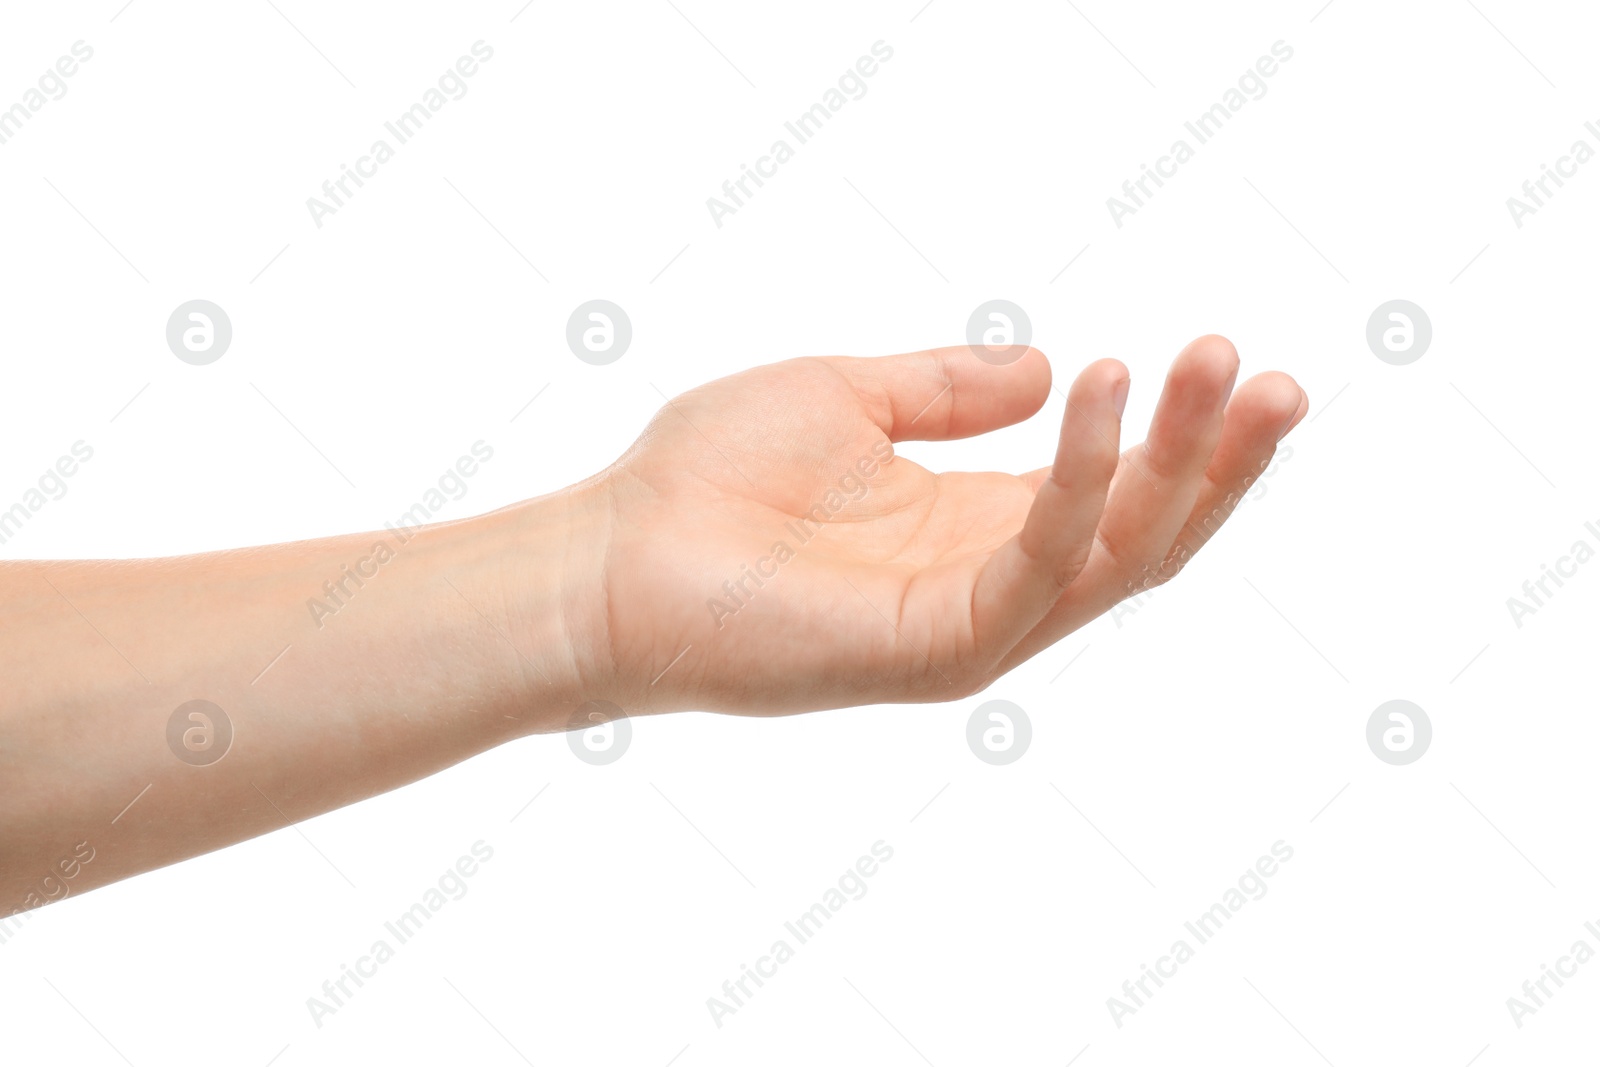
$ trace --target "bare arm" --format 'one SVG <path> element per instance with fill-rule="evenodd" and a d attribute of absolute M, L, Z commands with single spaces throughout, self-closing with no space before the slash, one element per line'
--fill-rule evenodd
<path fill-rule="evenodd" d="M 575 572 L 568 554 L 584 503 L 565 493 L 469 521 L 170 559 L 0 565 L 1 673 L 7 684 L 0 716 L 0 915 L 221 847 L 405 784 L 524 733 L 562 728 L 573 704 L 572 653 L 564 626 L 563 581 Z M 506 594 L 515 573 L 520 598 L 517 647 L 512 647 Z"/>
<path fill-rule="evenodd" d="M 974 693 L 1133 593 L 1170 579 L 1214 535 L 1308 406 L 1304 392 L 1284 374 L 1264 373 L 1233 389 L 1239 359 L 1223 338 L 1201 338 L 1176 357 L 1144 443 L 1118 451 L 1129 372 L 1114 359 L 1091 363 L 1071 386 L 1054 463 L 1027 473 L 934 473 L 894 453 L 895 442 L 969 437 L 1033 416 L 1052 393 L 1050 365 L 1032 348 L 995 360 L 961 347 L 873 359 L 794 359 L 708 384 L 668 403 L 626 456 L 581 486 L 462 522 L 173 559 L 0 564 L 0 676 L 0 916 L 221 847 L 408 783 L 520 735 L 568 728 L 593 700 L 629 715 L 692 708 L 770 715 L 875 702 L 955 700 Z"/>

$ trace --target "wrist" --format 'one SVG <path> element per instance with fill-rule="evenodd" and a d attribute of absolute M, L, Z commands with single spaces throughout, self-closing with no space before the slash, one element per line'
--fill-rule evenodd
<path fill-rule="evenodd" d="M 588 700 L 605 699 L 623 706 L 625 686 L 614 675 L 605 616 L 604 561 L 610 538 L 609 506 L 604 485 L 592 480 L 559 492 L 523 502 L 453 525 L 452 565 L 466 578 L 455 580 L 456 592 L 445 586 L 445 595 L 455 600 L 457 624 L 468 639 L 494 645 L 489 685 L 504 696 L 505 714 L 515 717 L 519 734 L 566 730 L 575 711 Z"/>

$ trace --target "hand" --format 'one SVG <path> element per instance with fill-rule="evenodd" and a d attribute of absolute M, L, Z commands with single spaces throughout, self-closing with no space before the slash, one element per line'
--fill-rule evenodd
<path fill-rule="evenodd" d="M 1215 532 L 1309 406 L 1306 395 L 1288 375 L 1268 371 L 1233 389 L 1240 361 L 1229 341 L 1212 335 L 1189 344 L 1172 367 L 1145 441 L 1119 455 L 1120 421 L 1129 386 L 1129 370 L 1111 358 L 1088 365 L 1071 386 L 1054 465 L 1023 474 L 933 472 L 892 452 L 894 441 L 960 439 L 1016 423 L 1036 413 L 1051 394 L 1050 364 L 1033 348 L 1009 365 L 989 365 L 963 346 L 881 358 L 812 357 L 761 367 L 707 384 L 669 402 L 624 457 L 579 491 L 597 515 L 593 608 L 570 633 L 588 698 L 610 700 L 630 713 L 690 707 L 759 714 L 897 701 L 943 701 L 969 696 L 1133 593 L 1170 579 Z"/>
<path fill-rule="evenodd" d="M 0 764 L 8 783 L 0 815 L 0 908 L 34 906 L 29 887 L 92 836 L 96 856 L 74 880 L 75 892 L 241 840 L 415 780 L 517 736 L 592 724 L 584 705 L 603 699 L 631 714 L 689 708 L 772 714 L 876 702 L 953 700 L 971 694 L 1140 588 L 1169 579 L 1218 528 L 1308 405 L 1303 391 L 1281 373 L 1254 377 L 1229 398 L 1238 360 L 1226 340 L 1204 337 L 1177 357 L 1144 444 L 1117 455 L 1129 372 L 1113 359 L 1090 364 L 1070 388 L 1055 465 L 1023 475 L 931 472 L 894 452 L 895 441 L 970 437 L 1034 415 L 1051 393 L 1049 365 L 1038 351 L 995 367 L 963 347 L 877 359 L 807 358 L 752 370 L 696 389 L 666 405 L 633 448 L 603 473 L 563 492 L 460 521 L 163 560 L 9 562 L 0 567 L 1 675 L 25 680 L 0 698 Z M 201 772 L 175 745 L 172 725 L 195 698 L 207 700 L 230 731 Z M 331 619 L 302 609 L 316 589 L 340 601 Z M 375 573 L 378 543 L 393 550 Z"/>

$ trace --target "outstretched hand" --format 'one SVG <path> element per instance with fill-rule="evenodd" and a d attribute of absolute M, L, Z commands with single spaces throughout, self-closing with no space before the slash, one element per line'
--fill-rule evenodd
<path fill-rule="evenodd" d="M 1070 385 L 1054 465 L 1026 473 L 934 473 L 894 452 L 896 442 L 970 437 L 1032 417 L 1052 394 L 1050 366 L 1037 350 L 996 366 L 965 347 L 878 358 L 802 358 L 719 379 L 669 402 L 620 460 L 580 485 L 471 519 L 160 560 L 9 562 L 0 567 L 0 613 L 11 627 L 0 647 L 0 676 L 22 680 L 0 699 L 0 768 L 8 783 L 0 813 L 0 903 L 41 904 L 39 872 L 75 869 L 74 892 L 196 855 L 410 782 L 517 736 L 590 725 L 612 715 L 695 708 L 765 715 L 880 702 L 954 700 L 971 694 L 1131 594 L 1173 577 L 1225 520 L 1308 404 L 1290 377 L 1268 372 L 1232 389 L 1239 362 L 1229 342 L 1210 336 L 1194 342 L 1174 361 L 1145 442 L 1122 453 L 1119 439 L 1130 374 L 1117 360 L 1095 361 Z M 306 597 L 317 588 L 342 594 L 334 617 L 306 616 Z M 92 838 L 93 865 L 74 849 Z"/>
<path fill-rule="evenodd" d="M 935 473 L 893 452 L 896 441 L 961 439 L 1016 423 L 1037 413 L 1051 394 L 1051 368 L 1037 349 L 998 367 L 963 346 L 879 358 L 811 357 L 761 367 L 701 386 L 667 403 L 630 450 L 582 491 L 601 518 L 592 556 L 601 594 L 571 632 L 584 684 L 630 712 L 695 708 L 767 714 L 882 702 L 951 700 L 970 695 L 1133 594 L 1170 579 L 1217 530 L 1308 407 L 1306 393 L 1288 375 L 1268 371 L 1233 389 L 1240 360 L 1227 339 L 1208 335 L 1188 345 L 1173 363 L 1145 441 L 1121 451 L 1121 418 L 1130 385 L 1128 368 L 1112 358 L 1090 363 L 1070 386 L 1054 464 L 1026 473 Z"/>

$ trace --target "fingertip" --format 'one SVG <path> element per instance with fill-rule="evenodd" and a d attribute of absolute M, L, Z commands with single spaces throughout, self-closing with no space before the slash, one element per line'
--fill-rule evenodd
<path fill-rule="evenodd" d="M 1239 391 L 1240 396 L 1260 394 L 1262 403 L 1273 410 L 1291 412 L 1302 403 L 1305 394 L 1296 381 L 1286 373 L 1274 370 L 1260 373 L 1249 379 Z"/>
<path fill-rule="evenodd" d="M 1053 371 L 1049 360 L 1041 350 L 1030 345 L 1021 347 L 1018 354 L 999 363 L 987 358 L 973 345 L 935 350 L 951 364 L 949 377 L 968 386 L 1007 396 L 1025 418 L 1038 412 L 1047 401 L 1053 385 Z"/>
<path fill-rule="evenodd" d="M 1122 412 L 1125 406 L 1130 378 L 1128 370 L 1120 360 L 1105 358 L 1091 363 L 1080 371 L 1067 398 L 1067 408 L 1063 415 L 1060 441 L 1054 470 L 1056 479 L 1064 483 L 1077 476 L 1073 473 L 1081 469 L 1093 476 L 1098 472 L 1101 481 L 1108 483 L 1114 474 L 1118 459 Z"/>
<path fill-rule="evenodd" d="M 1131 384 L 1131 373 L 1123 362 L 1114 358 L 1105 358 L 1095 362 L 1086 369 L 1085 374 L 1093 374 L 1099 386 L 1109 396 L 1111 407 L 1119 421 L 1125 412 Z"/>
<path fill-rule="evenodd" d="M 1047 356 L 1039 349 L 1029 345 L 1020 358 L 1009 366 L 1016 368 L 1020 378 L 1019 391 L 1030 405 L 1030 413 L 1036 413 L 1046 403 L 1053 385 L 1053 370 Z"/>
<path fill-rule="evenodd" d="M 1092 372 L 1102 379 L 1114 382 L 1129 379 L 1131 374 L 1127 366 L 1119 359 L 1108 357 L 1093 361 L 1085 371 Z"/>
<path fill-rule="evenodd" d="M 1027 345 L 1024 349 L 1017 362 L 1030 361 L 1034 363 L 1042 363 L 1045 369 L 1049 370 L 1049 361 L 1047 356 L 1039 349 L 1031 345 Z"/>
<path fill-rule="evenodd" d="M 1239 386 L 1228 404 L 1225 416 L 1226 421 L 1248 437 L 1269 444 L 1282 438 L 1303 415 L 1302 406 L 1305 402 L 1305 394 L 1293 377 L 1278 371 L 1267 371 L 1254 376 Z"/>
<path fill-rule="evenodd" d="M 1183 354 L 1218 360 L 1224 360 L 1237 362 L 1239 358 L 1236 348 L 1228 337 L 1216 334 L 1209 334 L 1198 337 L 1185 347 Z"/>
<path fill-rule="evenodd" d="M 1067 397 L 1068 407 L 1063 423 L 1064 429 L 1073 416 L 1086 421 L 1095 434 L 1104 437 L 1108 432 L 1113 441 L 1118 437 L 1131 379 L 1127 368 L 1119 359 L 1105 358 L 1094 361 L 1082 369 L 1074 381 Z"/>
<path fill-rule="evenodd" d="M 1173 364 L 1172 374 L 1193 374 L 1202 378 L 1205 383 L 1218 389 L 1224 397 L 1230 395 L 1240 369 L 1240 359 L 1234 344 L 1224 336 L 1212 334 L 1197 338 L 1184 348 Z"/>
<path fill-rule="evenodd" d="M 1102 358 L 1087 365 L 1079 374 L 1074 384 L 1074 388 L 1084 390 L 1095 395 L 1105 395 L 1112 391 L 1119 382 L 1126 382 L 1131 378 L 1128 369 L 1120 360 L 1113 358 Z"/>

